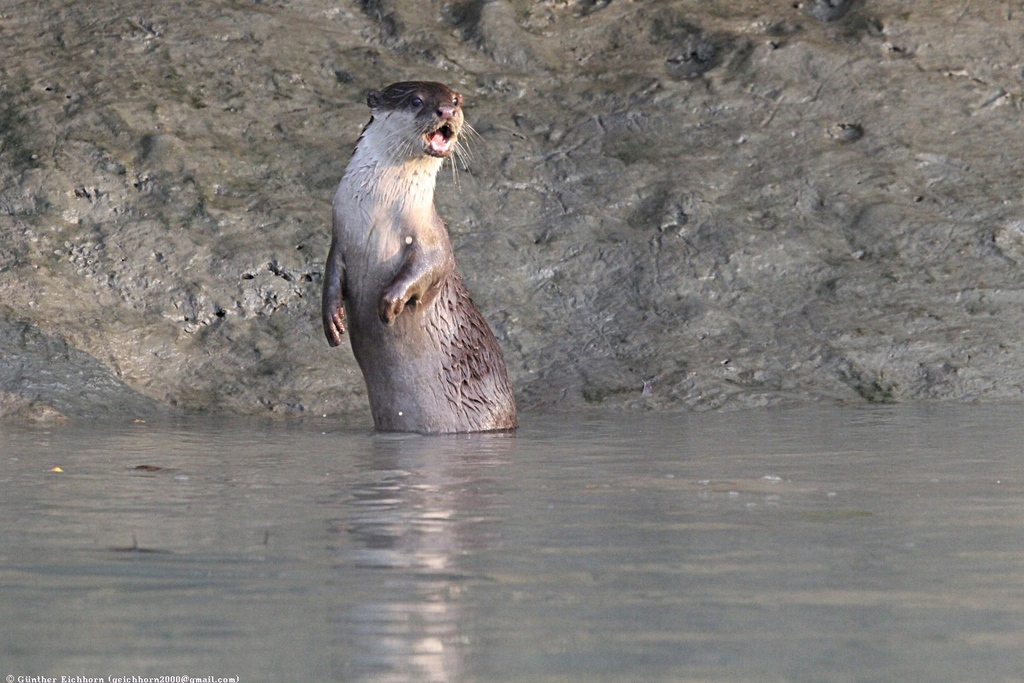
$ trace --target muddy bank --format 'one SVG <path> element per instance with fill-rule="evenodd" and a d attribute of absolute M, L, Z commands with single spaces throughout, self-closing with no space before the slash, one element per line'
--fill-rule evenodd
<path fill-rule="evenodd" d="M 10 5 L 0 15 L 0 388 L 0 413 L 117 415 L 160 410 L 290 414 L 366 413 L 364 388 L 349 349 L 329 350 L 319 328 L 319 291 L 329 236 L 330 199 L 367 113 L 365 90 L 408 78 L 440 79 L 465 93 L 467 118 L 479 133 L 468 166 L 445 170 L 437 200 L 470 288 L 502 343 L 523 407 L 600 405 L 700 409 L 820 400 L 874 401 L 1019 399 L 1023 387 L 1024 217 L 1020 184 L 1023 6 L 1001 3 L 782 2 L 325 2 L 91 2 L 82 6 L 44 0 Z"/>

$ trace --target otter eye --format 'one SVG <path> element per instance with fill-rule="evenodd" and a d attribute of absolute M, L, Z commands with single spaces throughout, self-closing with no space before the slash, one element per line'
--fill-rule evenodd
<path fill-rule="evenodd" d="M 410 100 L 410 104 L 414 107 L 420 107 L 423 105 L 423 101 L 420 97 L 416 96 L 418 97 L 414 97 Z"/>

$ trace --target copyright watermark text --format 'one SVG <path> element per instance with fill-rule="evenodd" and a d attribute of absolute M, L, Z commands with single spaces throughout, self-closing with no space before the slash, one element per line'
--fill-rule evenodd
<path fill-rule="evenodd" d="M 48 676 L 24 675 L 17 676 L 8 674 L 5 679 L 6 683 L 241 683 L 241 679 L 237 676 L 224 677 L 220 676 L 141 676 L 129 675 L 95 676 L 70 675 Z"/>

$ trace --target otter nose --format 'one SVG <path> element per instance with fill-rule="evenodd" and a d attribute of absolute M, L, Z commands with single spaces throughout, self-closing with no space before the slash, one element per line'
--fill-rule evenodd
<path fill-rule="evenodd" d="M 437 115 L 441 120 L 446 120 L 455 118 L 456 112 L 456 106 L 449 104 L 441 104 L 437 110 Z"/>

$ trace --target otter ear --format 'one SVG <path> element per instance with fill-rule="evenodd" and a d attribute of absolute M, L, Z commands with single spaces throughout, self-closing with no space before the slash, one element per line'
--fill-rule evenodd
<path fill-rule="evenodd" d="M 375 90 L 368 91 L 367 100 L 367 104 L 372 109 L 376 109 L 382 105 L 384 100 L 384 96 L 382 92 Z"/>

